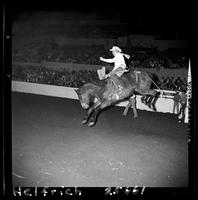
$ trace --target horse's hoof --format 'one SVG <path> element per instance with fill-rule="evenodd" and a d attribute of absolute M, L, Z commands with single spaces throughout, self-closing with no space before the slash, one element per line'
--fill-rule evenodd
<path fill-rule="evenodd" d="M 87 120 L 84 120 L 80 123 L 82 124 L 86 124 L 87 122 Z"/>
<path fill-rule="evenodd" d="M 90 127 L 94 125 L 96 123 L 92 122 L 89 122 L 88 125 Z"/>

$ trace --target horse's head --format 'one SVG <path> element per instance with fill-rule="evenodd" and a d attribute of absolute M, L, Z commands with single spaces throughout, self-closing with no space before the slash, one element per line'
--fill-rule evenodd
<path fill-rule="evenodd" d="M 85 84 L 79 88 L 80 89 L 75 90 L 77 94 L 80 101 L 81 105 L 83 109 L 88 109 L 91 105 L 95 104 L 98 100 L 97 97 L 96 97 L 101 87 L 96 84 L 92 83 L 87 83 Z"/>
<path fill-rule="evenodd" d="M 83 109 L 88 109 L 89 107 L 89 95 L 85 90 L 84 92 L 81 88 L 76 90 L 75 90 L 78 96 L 80 102 Z"/>

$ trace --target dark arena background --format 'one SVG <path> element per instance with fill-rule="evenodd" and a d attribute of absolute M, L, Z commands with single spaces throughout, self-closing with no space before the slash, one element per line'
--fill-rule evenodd
<path fill-rule="evenodd" d="M 189 188 L 189 161 L 190 123 L 183 120 L 179 121 L 178 112 L 172 113 L 172 107 L 176 91 L 188 92 L 188 75 L 190 54 L 189 45 L 190 32 L 186 29 L 191 28 L 190 16 L 186 17 L 182 14 L 185 6 L 181 5 L 181 10 L 175 10 L 176 6 L 166 5 L 167 11 L 145 6 L 142 8 L 137 4 L 126 12 L 108 7 L 104 9 L 88 10 L 75 10 L 16 9 L 11 10 L 12 38 L 11 55 L 12 61 L 11 90 L 11 123 L 12 187 L 41 187 L 45 186 L 54 187 L 122 187 L 175 188 Z M 131 56 L 126 65 L 131 69 L 135 69 L 153 73 L 158 77 L 155 81 L 160 90 L 167 91 L 168 110 L 170 105 L 171 111 L 160 111 L 152 112 L 149 108 L 143 109 L 137 106 L 138 118 L 133 118 L 133 109 L 129 110 L 126 116 L 121 115 L 126 107 L 120 106 L 113 106 L 100 112 L 96 124 L 92 127 L 80 124 L 86 112 L 82 108 L 78 99 L 73 97 L 69 92 L 74 88 L 78 88 L 85 83 L 98 79 L 97 70 L 104 66 L 110 71 L 113 65 L 99 61 L 101 56 L 108 58 L 112 56 L 109 49 L 116 45 Z M 155 9 L 155 14 L 151 14 Z"/>

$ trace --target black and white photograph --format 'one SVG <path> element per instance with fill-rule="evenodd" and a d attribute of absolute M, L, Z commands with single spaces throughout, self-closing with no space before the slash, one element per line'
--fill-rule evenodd
<path fill-rule="evenodd" d="M 190 175 L 189 150 L 192 140 L 191 134 L 192 112 L 192 73 L 193 69 L 190 46 L 191 29 L 193 22 L 189 10 L 184 14 L 185 10 L 191 6 L 168 4 L 155 7 L 146 5 L 132 4 L 131 9 L 127 5 L 113 9 L 109 7 L 98 9 L 33 9 L 13 9 L 10 16 L 11 26 L 11 117 L 11 139 L 12 187 L 124 187 L 163 188 L 188 188 Z"/>

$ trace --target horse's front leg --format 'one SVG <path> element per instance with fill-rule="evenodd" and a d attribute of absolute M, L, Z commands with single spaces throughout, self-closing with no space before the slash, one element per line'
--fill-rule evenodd
<path fill-rule="evenodd" d="M 94 109 L 93 106 L 89 108 L 81 123 L 82 124 L 86 124 L 87 123 L 89 118 L 91 114 Z"/>
<path fill-rule="evenodd" d="M 95 109 L 100 105 L 98 101 L 97 103 L 96 103 L 89 108 L 86 115 L 84 117 L 81 123 L 82 124 L 86 124 L 88 122 L 91 115 L 94 110 Z"/>
<path fill-rule="evenodd" d="M 95 125 L 97 115 L 99 111 L 99 109 L 97 108 L 95 109 L 94 109 L 89 121 L 88 126 L 90 127 L 94 125 Z"/>
<path fill-rule="evenodd" d="M 88 126 L 90 127 L 94 125 L 95 125 L 97 117 L 99 112 L 106 107 L 109 107 L 107 106 L 111 105 L 109 101 L 104 101 L 106 102 L 101 103 L 93 112 L 89 121 Z"/>
<path fill-rule="evenodd" d="M 143 99 L 145 100 L 141 102 L 145 104 L 154 111 L 156 111 L 156 109 L 155 105 L 158 98 L 160 94 L 160 92 L 158 92 L 155 90 L 150 89 L 146 91 L 140 91 L 140 93 L 144 96 L 141 98 L 145 97 L 147 97 Z"/>

